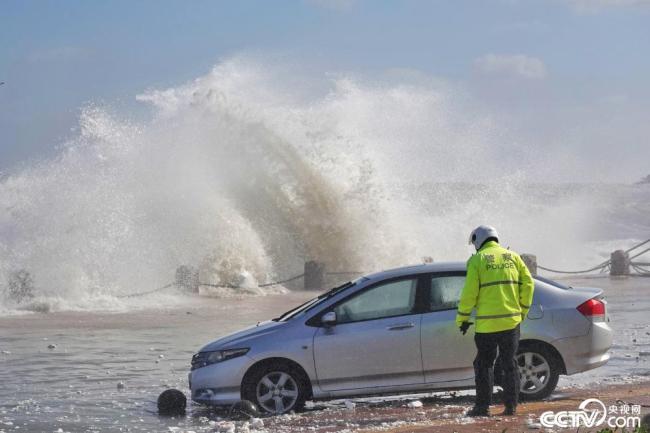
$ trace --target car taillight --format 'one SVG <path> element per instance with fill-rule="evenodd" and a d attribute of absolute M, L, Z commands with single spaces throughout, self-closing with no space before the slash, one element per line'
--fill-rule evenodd
<path fill-rule="evenodd" d="M 577 307 L 577 310 L 586 317 L 595 321 L 600 321 L 605 320 L 605 303 L 598 299 L 592 298 L 583 303 Z"/>

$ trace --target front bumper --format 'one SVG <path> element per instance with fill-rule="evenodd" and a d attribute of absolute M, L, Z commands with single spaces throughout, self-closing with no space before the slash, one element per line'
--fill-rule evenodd
<path fill-rule="evenodd" d="M 594 322 L 591 327 L 590 331 L 585 335 L 565 338 L 556 340 L 552 343 L 560 353 L 564 361 L 566 369 L 566 373 L 569 375 L 593 369 L 601 366 L 607 363 L 610 357 L 608 352 L 611 347 L 613 338 L 613 334 L 612 330 L 606 322 Z"/>
<path fill-rule="evenodd" d="M 229 405 L 241 400 L 241 385 L 243 377 L 248 369 L 255 361 L 245 355 L 218 363 L 199 368 L 190 372 L 188 377 L 192 400 L 198 403 L 220 406 L 223 405 Z"/>

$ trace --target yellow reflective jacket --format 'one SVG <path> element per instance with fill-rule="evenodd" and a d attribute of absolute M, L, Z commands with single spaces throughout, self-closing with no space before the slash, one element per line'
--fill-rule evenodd
<path fill-rule="evenodd" d="M 461 296 L 455 323 L 459 326 L 470 319 L 472 311 L 476 308 L 475 333 L 490 333 L 514 329 L 523 319 L 527 314 L 533 299 L 534 283 L 530 272 L 518 254 L 501 247 L 497 242 L 488 241 L 467 261 L 467 274 L 465 284 Z"/>

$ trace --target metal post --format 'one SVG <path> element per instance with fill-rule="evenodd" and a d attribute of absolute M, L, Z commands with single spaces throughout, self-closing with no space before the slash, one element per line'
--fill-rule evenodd
<path fill-rule="evenodd" d="M 304 263 L 304 290 L 322 290 L 324 287 L 324 283 L 325 265 L 322 263 L 314 261 L 309 261 Z"/>
<path fill-rule="evenodd" d="M 533 276 L 537 275 L 537 259 L 536 255 L 532 254 L 521 254 L 521 257 L 524 262 Z"/>
<path fill-rule="evenodd" d="M 610 258 L 611 262 L 610 269 L 610 276 L 621 276 L 630 274 L 630 260 L 629 255 L 626 251 L 622 250 L 617 250 L 612 252 Z"/>

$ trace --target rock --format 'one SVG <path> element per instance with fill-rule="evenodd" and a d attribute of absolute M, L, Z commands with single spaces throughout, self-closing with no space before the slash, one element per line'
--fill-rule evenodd
<path fill-rule="evenodd" d="M 419 408 L 423 407 L 423 403 L 419 400 L 414 400 L 416 401 L 411 401 L 406 405 L 410 408 Z"/>
<path fill-rule="evenodd" d="M 259 417 L 260 413 L 256 405 L 250 401 L 246 400 L 241 400 L 241 401 L 234 403 L 231 407 L 228 414 L 230 418 L 235 419 L 239 419 L 243 420 L 252 418 Z"/>
<path fill-rule="evenodd" d="M 264 422 L 262 419 L 258 418 L 252 418 L 250 424 L 252 428 L 258 430 L 263 428 L 264 426 Z"/>
<path fill-rule="evenodd" d="M 162 354 L 161 353 L 158 357 L 161 359 L 164 359 L 164 355 Z"/>
<path fill-rule="evenodd" d="M 121 381 L 117 383 L 117 389 L 120 390 L 124 389 L 125 387 L 125 386 L 124 382 Z"/>
<path fill-rule="evenodd" d="M 351 410 L 355 410 L 357 404 L 349 400 L 345 400 L 344 404 L 345 404 L 346 409 Z"/>
<path fill-rule="evenodd" d="M 236 428 L 236 427 L 235 423 L 231 422 L 219 422 L 216 427 L 218 432 L 229 433 L 234 433 Z"/>
<path fill-rule="evenodd" d="M 526 425 L 528 429 L 541 429 L 542 427 L 542 425 L 540 423 L 536 422 L 531 419 L 527 419 L 526 421 Z"/>
<path fill-rule="evenodd" d="M 7 355 L 12 353 L 11 352 L 7 350 L 1 350 L 3 351 L 0 353 L 5 354 Z"/>
<path fill-rule="evenodd" d="M 55 349 L 56 347 L 56 345 L 54 344 L 50 344 L 46 347 L 49 349 Z"/>
<path fill-rule="evenodd" d="M 542 427 L 542 425 L 534 420 L 534 418 L 528 418 L 526 421 L 527 428 L 530 429 L 541 429 Z"/>

